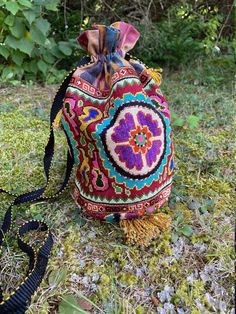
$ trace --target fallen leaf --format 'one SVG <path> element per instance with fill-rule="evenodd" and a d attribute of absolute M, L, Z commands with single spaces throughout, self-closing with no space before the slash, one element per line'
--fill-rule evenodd
<path fill-rule="evenodd" d="M 154 304 L 157 308 L 159 304 L 159 300 L 153 295 L 151 295 L 151 300 L 153 304 Z"/>

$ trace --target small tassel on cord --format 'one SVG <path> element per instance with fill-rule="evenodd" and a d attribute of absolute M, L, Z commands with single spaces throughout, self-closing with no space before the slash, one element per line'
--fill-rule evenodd
<path fill-rule="evenodd" d="M 121 220 L 120 225 L 123 230 L 126 237 L 127 242 L 131 244 L 136 244 L 141 246 L 145 246 L 149 245 L 151 241 L 159 236 L 161 232 L 166 230 L 170 228 L 171 219 L 169 215 L 163 213 L 159 213 L 154 215 L 147 215 L 141 218 L 130 220 Z"/>
<path fill-rule="evenodd" d="M 161 84 L 162 80 L 162 76 L 161 74 L 162 70 L 161 68 L 155 69 L 151 68 L 153 69 L 148 68 L 150 69 L 147 69 L 148 74 L 151 75 L 151 76 L 158 85 L 159 87 Z"/>
<path fill-rule="evenodd" d="M 53 125 L 54 128 L 59 128 L 61 125 L 62 111 L 61 109 L 57 114 L 54 120 Z"/>

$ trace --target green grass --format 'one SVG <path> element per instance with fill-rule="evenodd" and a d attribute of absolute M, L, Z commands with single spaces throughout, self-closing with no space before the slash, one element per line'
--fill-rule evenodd
<path fill-rule="evenodd" d="M 68 295 L 73 296 L 73 302 L 82 306 L 84 312 L 114 314 L 151 313 L 177 313 L 230 313 L 233 307 L 234 258 L 233 243 L 233 212 L 236 204 L 235 191 L 235 146 L 236 124 L 232 82 L 229 77 L 232 72 L 227 63 L 219 66 L 215 61 L 211 64 L 196 63 L 194 67 L 173 73 L 165 73 L 163 89 L 170 106 L 176 113 L 174 118 L 175 170 L 173 190 L 169 206 L 164 208 L 172 215 L 174 224 L 171 232 L 163 235 L 161 239 L 154 241 L 149 248 L 143 249 L 126 245 L 118 226 L 107 224 L 81 217 L 71 197 L 73 182 L 62 196 L 53 202 L 26 205 L 15 208 L 15 217 L 17 225 L 30 218 L 44 218 L 53 232 L 55 243 L 45 279 L 33 299 L 27 313 L 72 313 L 67 309 Z M 42 159 L 48 136 L 48 120 L 51 101 L 56 90 L 56 87 L 41 87 L 35 86 L 1 87 L 0 92 L 0 187 L 18 193 L 29 191 L 45 184 L 42 165 Z M 16 228 L 7 236 L 1 256 L 1 271 L 0 276 L 5 291 L 9 293 L 24 276 L 27 259 L 16 247 L 16 242 L 12 240 Z M 63 134 L 57 131 L 57 141 L 55 159 L 52 174 L 53 181 L 49 193 L 59 184 L 65 167 L 66 145 Z M 1 220 L 11 197 L 1 195 Z M 193 232 L 191 236 L 185 236 L 181 230 L 183 225 L 190 227 Z M 190 126 L 189 116 L 197 117 L 197 124 Z M 176 119 L 182 119 L 179 127 Z M 90 300 L 84 300 L 81 294 Z"/>

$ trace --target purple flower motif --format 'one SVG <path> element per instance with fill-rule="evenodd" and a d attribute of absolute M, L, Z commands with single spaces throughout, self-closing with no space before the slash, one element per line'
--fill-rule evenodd
<path fill-rule="evenodd" d="M 125 171 L 133 175 L 145 175 L 157 165 L 164 151 L 164 137 L 163 122 L 159 115 L 150 108 L 138 106 L 132 108 L 126 107 L 122 112 L 123 114 L 118 115 L 113 125 L 109 130 L 109 138 L 107 138 L 108 144 L 110 140 L 111 149 L 109 149 L 114 161 Z"/>
<path fill-rule="evenodd" d="M 113 141 L 117 142 L 122 141 L 120 142 L 128 141 L 130 136 L 129 134 L 130 130 L 134 129 L 135 127 L 133 117 L 130 113 L 126 113 L 124 118 L 122 119 L 120 119 L 119 125 L 114 128 L 114 132 L 111 137 Z"/>
<path fill-rule="evenodd" d="M 135 154 L 134 155 L 132 149 L 130 146 L 120 145 L 115 148 L 115 152 L 118 154 L 120 161 L 125 163 L 126 167 L 130 169 L 136 168 L 137 170 L 141 170 L 143 165 L 142 160 L 141 153 Z"/>
<path fill-rule="evenodd" d="M 158 126 L 158 121 L 152 119 L 152 118 L 151 114 L 145 114 L 144 112 L 140 111 L 137 115 L 139 121 L 142 126 L 146 125 L 147 127 L 148 125 L 149 129 L 153 135 L 154 136 L 159 136 L 161 134 L 161 130 Z"/>
<path fill-rule="evenodd" d="M 162 143 L 160 140 L 156 140 L 158 141 L 153 141 L 152 146 L 152 148 L 148 150 L 147 150 L 146 154 L 146 158 L 148 166 L 151 167 L 152 163 L 156 161 L 157 155 L 160 154 L 160 151 Z"/>

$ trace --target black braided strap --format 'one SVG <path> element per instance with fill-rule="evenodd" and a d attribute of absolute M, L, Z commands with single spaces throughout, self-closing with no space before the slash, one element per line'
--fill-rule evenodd
<path fill-rule="evenodd" d="M 23 314 L 27 310 L 32 296 L 39 286 L 44 276 L 46 269 L 50 252 L 52 248 L 53 242 L 52 236 L 46 224 L 43 222 L 33 220 L 26 223 L 19 229 L 18 240 L 18 244 L 21 250 L 27 254 L 29 258 L 29 268 L 27 277 L 24 280 L 7 299 L 4 299 L 3 295 L 3 291 L 0 285 L 0 314 Z M 73 74 L 73 70 L 65 79 L 59 89 L 55 97 L 51 108 L 50 119 L 50 133 L 49 140 L 45 148 L 44 163 L 44 169 L 47 181 L 45 187 L 19 195 L 14 194 L 3 189 L 0 189 L 0 193 L 3 192 L 15 197 L 13 202 L 6 212 L 4 218 L 0 231 L 0 247 L 1 249 L 5 234 L 10 231 L 12 223 L 12 206 L 25 203 L 31 201 L 38 201 L 50 199 L 57 197 L 66 187 L 70 179 L 74 163 L 73 150 L 69 139 L 67 136 L 67 140 L 69 148 L 67 155 L 67 161 L 65 178 L 59 190 L 53 195 L 49 197 L 43 197 L 44 193 L 48 185 L 51 165 L 54 152 L 54 146 L 55 140 L 53 128 L 53 123 L 58 113 L 62 107 L 65 94 Z M 46 232 L 43 244 L 36 250 L 26 242 L 22 238 L 26 233 L 33 230 Z M 77 66 L 83 66 L 88 62 L 90 58 L 84 57 Z"/>
<path fill-rule="evenodd" d="M 21 250 L 26 253 L 29 257 L 29 269 L 27 277 L 24 279 L 23 283 L 18 286 L 8 299 L 3 301 L 2 291 L 0 291 L 0 314 L 13 314 L 17 313 L 21 314 L 25 312 L 29 305 L 29 302 L 33 294 L 39 286 L 44 276 L 53 242 L 52 236 L 47 226 L 44 222 L 34 221 L 30 221 L 25 224 L 19 229 L 18 240 L 18 244 Z M 23 240 L 23 236 L 28 232 L 33 230 L 41 231 L 45 232 L 44 240 L 43 244 L 39 247 L 37 251 L 28 243 Z"/>

